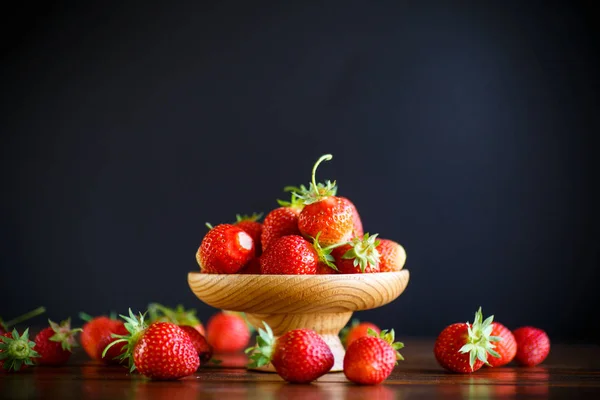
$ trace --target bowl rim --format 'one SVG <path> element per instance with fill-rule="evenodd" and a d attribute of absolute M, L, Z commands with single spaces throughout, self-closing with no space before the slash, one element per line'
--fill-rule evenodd
<path fill-rule="evenodd" d="M 385 275 L 390 276 L 410 275 L 409 269 L 403 269 L 399 271 L 350 274 L 342 274 L 338 273 L 334 274 L 308 274 L 304 275 L 296 274 L 210 274 L 199 271 L 188 271 L 188 278 L 192 276 L 200 276 L 214 279 L 218 278 L 223 279 L 241 279 L 241 277 L 252 277 L 258 279 L 261 277 L 268 277 L 273 278 L 278 277 L 283 280 L 300 279 L 310 280 L 311 279 L 330 280 L 334 280 L 352 278 L 359 280 L 385 276 Z"/>

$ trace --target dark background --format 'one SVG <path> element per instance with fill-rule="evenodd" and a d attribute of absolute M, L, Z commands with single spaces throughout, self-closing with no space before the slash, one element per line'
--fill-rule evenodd
<path fill-rule="evenodd" d="M 355 202 L 367 231 L 402 242 L 407 251 L 411 280 L 405 293 L 391 305 L 356 315 L 397 330 L 400 336 L 435 336 L 447 323 L 468 321 L 479 305 L 512 329 L 528 323 L 546 329 L 554 340 L 597 341 L 599 325 L 597 316 L 599 249 L 597 184 L 599 115 L 598 15 L 588 2 L 422 2 L 271 2 L 185 2 L 156 8 L 143 3 L 71 2 L 22 7 L 4 14 L 1 71 L 1 141 L 0 308 L 5 319 L 45 304 L 52 319 L 61 319 L 83 310 L 91 314 L 142 309 L 151 301 L 197 307 L 203 320 L 215 311 L 197 300 L 187 286 L 186 272 L 199 269 L 193 256 L 206 230 L 204 222 L 228 222 L 237 214 L 274 209 L 285 185 L 308 183 L 313 162 L 323 153 L 333 153 L 334 159 L 320 168 L 319 179 L 337 179 L 340 193 Z"/>

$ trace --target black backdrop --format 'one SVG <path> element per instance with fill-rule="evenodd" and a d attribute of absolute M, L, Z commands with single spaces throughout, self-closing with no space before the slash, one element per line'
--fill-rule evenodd
<path fill-rule="evenodd" d="M 1 73 L 2 184 L 0 238 L 0 309 L 6 318 L 43 304 L 55 320 L 84 311 L 91 313 L 142 309 L 149 301 L 196 306 L 204 320 L 215 310 L 197 301 L 186 285 L 186 272 L 198 269 L 193 256 L 205 231 L 204 222 L 230 222 L 236 214 L 271 210 L 285 185 L 308 183 L 312 163 L 322 154 L 332 152 L 334 159 L 320 168 L 320 179 L 337 179 L 342 194 L 355 201 L 367 230 L 401 242 L 407 249 L 411 280 L 405 293 L 391 305 L 357 315 L 398 331 L 401 336 L 434 335 L 448 323 L 470 319 L 479 305 L 511 328 L 530 323 L 546 329 L 555 340 L 596 340 L 599 326 L 593 305 L 598 299 L 598 250 L 597 145 L 599 100 L 597 16 L 588 2 L 423 2 L 272 2 L 184 2 L 156 7 L 141 3 L 71 2 L 19 9 L 4 15 Z"/>

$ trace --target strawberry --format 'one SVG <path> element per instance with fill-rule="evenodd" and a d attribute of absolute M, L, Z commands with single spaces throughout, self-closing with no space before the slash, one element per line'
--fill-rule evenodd
<path fill-rule="evenodd" d="M 400 271 L 403 267 L 406 261 L 406 253 L 404 248 L 396 242 L 386 239 L 379 239 L 379 244 L 376 248 L 380 255 L 379 262 L 380 268 L 380 272 L 391 272 Z"/>
<path fill-rule="evenodd" d="M 356 207 L 349 199 L 342 197 L 341 198 L 349 204 L 352 210 L 353 219 L 353 236 L 356 237 L 362 237 L 364 233 L 363 228 L 362 222 L 360 216 Z"/>
<path fill-rule="evenodd" d="M 111 335 L 115 334 L 122 335 L 127 333 L 123 322 L 106 316 L 99 316 L 94 318 L 84 313 L 80 313 L 80 318 L 88 322 L 83 325 L 80 337 L 80 342 L 82 347 L 91 359 L 101 361 L 107 364 L 119 362 L 114 358 L 120 354 L 123 346 L 112 347 L 106 358 L 102 356 L 104 350 L 108 345 L 117 340 Z"/>
<path fill-rule="evenodd" d="M 250 331 L 245 320 L 239 315 L 227 312 L 218 312 L 209 319 L 207 326 L 207 333 L 206 338 L 208 342 L 213 348 L 215 352 L 222 353 L 227 353 L 240 351 L 246 347 L 250 339 Z"/>
<path fill-rule="evenodd" d="M 110 331 L 112 333 L 103 335 L 99 338 L 97 346 L 98 354 L 102 362 L 106 364 L 118 364 L 122 362 L 121 357 L 125 351 L 125 344 L 120 344 L 110 347 L 104 354 L 104 350 L 115 341 L 119 339 L 112 335 L 122 336 L 128 334 L 126 327 L 122 321 L 114 321 L 116 322 Z"/>
<path fill-rule="evenodd" d="M 257 258 L 252 258 L 243 268 L 238 271 L 239 274 L 261 274 L 260 259 L 259 257 L 255 257 Z"/>
<path fill-rule="evenodd" d="M 325 342 L 315 331 L 308 329 L 298 329 L 289 331 L 275 340 L 271 329 L 264 321 L 265 330 L 258 328 L 257 345 L 246 350 L 247 353 L 254 352 L 250 357 L 251 361 L 249 367 L 256 368 L 263 366 L 271 362 L 277 373 L 286 381 L 296 383 L 309 383 L 325 374 L 333 367 L 334 357 L 329 347 Z"/>
<path fill-rule="evenodd" d="M 37 364 L 48 365 L 58 365 L 65 364 L 70 357 L 73 347 L 77 345 L 75 338 L 75 334 L 83 329 L 71 329 L 70 318 L 58 324 L 50 320 L 49 321 L 50 326 L 45 328 L 38 333 L 35 338 L 35 344 L 34 349 L 40 356 L 34 359 Z"/>
<path fill-rule="evenodd" d="M 191 326 L 199 332 L 200 334 L 205 335 L 205 330 L 203 325 L 196 315 L 197 310 L 193 309 L 186 310 L 181 304 L 176 306 L 175 308 L 170 308 L 157 303 L 150 303 L 148 306 L 148 312 L 149 316 L 148 323 L 159 322 L 170 322 L 179 325 L 184 325 Z"/>
<path fill-rule="evenodd" d="M 278 200 L 281 207 L 275 209 L 268 213 L 263 222 L 261 237 L 262 250 L 263 252 L 278 239 L 284 236 L 291 235 L 301 235 L 300 231 L 298 228 L 298 217 L 302 209 L 302 205 L 299 203 L 299 199 L 292 192 L 292 198 L 290 202 Z"/>
<path fill-rule="evenodd" d="M 385 380 L 391 373 L 398 360 L 403 360 L 402 355 L 397 351 L 405 346 L 400 342 L 395 342 L 395 334 L 393 329 L 390 331 L 385 330 L 378 334 L 374 330 L 369 330 L 368 335 L 359 338 L 352 342 L 347 348 L 343 363 L 344 373 L 349 380 L 355 383 L 366 385 L 373 385 L 378 384 Z"/>
<path fill-rule="evenodd" d="M 252 237 L 241 228 L 230 224 L 220 224 L 211 229 L 204 237 L 196 255 L 196 259 L 203 273 L 209 273 L 232 274 L 238 272 L 249 260 L 255 256 L 255 246 Z"/>
<path fill-rule="evenodd" d="M 212 347 L 209 345 L 205 337 L 201 334 L 194 327 L 187 325 L 179 325 L 180 328 L 185 331 L 188 335 L 194 347 L 198 354 L 201 364 L 208 362 L 212 357 L 213 351 Z"/>
<path fill-rule="evenodd" d="M 262 217 L 263 213 L 253 213 L 251 216 L 236 214 L 236 221 L 234 225 L 239 227 L 251 236 L 255 245 L 255 253 L 258 258 L 262 253 L 261 236 L 263 228 L 261 223 L 257 221 Z"/>
<path fill-rule="evenodd" d="M 20 323 L 39 315 L 46 311 L 44 307 L 39 307 L 35 309 L 6 322 L 0 317 L 0 336 L 10 331 L 10 328 Z"/>
<path fill-rule="evenodd" d="M 334 249 L 331 254 L 335 260 L 335 264 L 340 273 L 347 274 L 380 272 L 379 261 L 379 254 L 376 248 L 379 242 L 377 239 L 377 233 L 371 236 L 367 233 L 362 237 L 357 237 L 353 239 L 348 243 Z"/>
<path fill-rule="evenodd" d="M 279 275 L 283 274 L 308 275 L 312 275 L 316 274 L 320 263 L 326 264 L 330 267 L 336 269 L 335 265 L 332 263 L 333 257 L 330 253 L 338 245 L 334 245 L 327 248 L 322 248 L 319 243 L 319 233 L 312 244 L 301 236 L 295 235 L 290 235 L 281 237 L 264 252 L 260 259 L 261 269 L 261 274 L 270 274 Z"/>
<path fill-rule="evenodd" d="M 119 338 L 103 351 L 104 356 L 111 347 L 125 342 L 125 352 L 122 356 L 122 360 L 128 360 L 131 372 L 136 369 L 143 375 L 155 380 L 176 380 L 192 374 L 197 370 L 200 364 L 199 356 L 188 334 L 177 325 L 167 322 L 155 322 L 148 326 L 144 320 L 144 315 L 135 316 L 130 308 L 128 316 L 120 315 L 125 321 L 125 326 L 129 333 Z"/>
<path fill-rule="evenodd" d="M 543 362 L 550 352 L 550 341 L 548 335 L 543 330 L 529 326 L 516 329 L 513 332 L 517 345 L 516 361 L 520 364 L 526 366 L 535 366 Z"/>
<path fill-rule="evenodd" d="M 316 275 L 324 275 L 337 274 L 340 272 L 336 270 L 335 270 L 326 264 L 320 261 L 317 265 Z"/>
<path fill-rule="evenodd" d="M 513 333 L 505 326 L 497 322 L 493 322 L 491 326 L 492 326 L 491 336 L 498 337 L 502 340 L 495 343 L 495 350 L 501 357 L 488 357 L 489 366 L 496 367 L 504 366 L 513 360 L 517 352 L 517 344 Z"/>
<path fill-rule="evenodd" d="M 360 322 L 356 319 L 354 319 L 349 327 L 345 327 L 340 333 L 342 342 L 346 348 L 354 341 L 359 338 L 364 336 L 368 336 L 369 329 L 378 334 L 382 331 L 380 328 L 374 324 L 369 322 Z"/>
<path fill-rule="evenodd" d="M 471 373 L 481 368 L 484 364 L 488 364 L 488 353 L 495 357 L 501 356 L 494 349 L 494 343 L 502 339 L 491 335 L 492 329 L 493 316 L 488 317 L 484 322 L 483 319 L 481 308 L 475 314 L 474 324 L 464 323 L 456 323 L 447 327 L 441 332 L 436 341 L 434 347 L 434 354 L 439 364 L 444 368 L 452 372 L 465 373 Z"/>
<path fill-rule="evenodd" d="M 11 332 L 6 332 L 0 336 L 0 367 L 5 371 L 19 371 L 33 364 L 33 359 L 40 356 L 34 349 L 36 343 L 29 340 L 29 329 L 27 328 L 20 336 L 16 329 Z"/>
<path fill-rule="evenodd" d="M 341 197 L 336 197 L 337 188 L 334 182 L 326 181 L 325 184 L 317 184 L 315 178 L 316 170 L 321 162 L 325 160 L 331 160 L 332 156 L 328 154 L 321 157 L 315 164 L 312 171 L 312 181 L 307 189 L 302 185 L 299 191 L 295 193 L 298 198 L 302 199 L 304 206 L 298 218 L 298 227 L 301 233 L 306 237 L 315 238 L 318 233 L 320 233 L 320 243 L 325 246 L 331 245 L 342 242 L 346 242 L 353 238 L 354 234 L 354 219 L 353 206 L 348 199 Z"/>

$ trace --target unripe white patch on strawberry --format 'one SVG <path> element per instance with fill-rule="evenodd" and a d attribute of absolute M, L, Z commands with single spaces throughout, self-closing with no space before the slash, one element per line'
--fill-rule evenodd
<path fill-rule="evenodd" d="M 238 241 L 241 247 L 247 250 L 253 249 L 252 248 L 253 244 L 253 240 L 252 239 L 246 232 L 242 231 L 238 233 Z"/>

